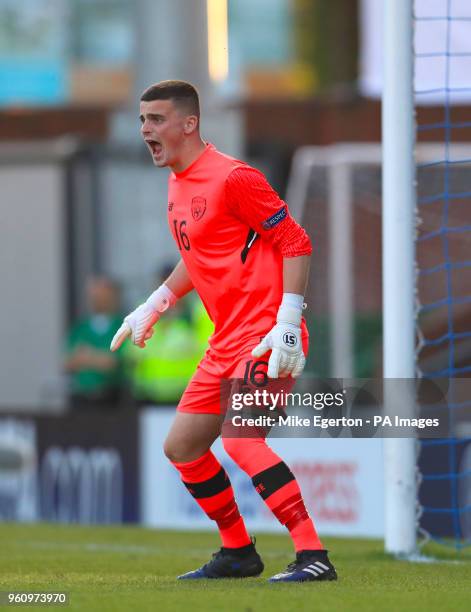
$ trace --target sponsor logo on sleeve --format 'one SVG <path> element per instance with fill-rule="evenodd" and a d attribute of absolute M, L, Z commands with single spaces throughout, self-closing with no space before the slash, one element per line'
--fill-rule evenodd
<path fill-rule="evenodd" d="M 287 214 L 287 207 L 285 204 L 280 210 L 275 213 L 269 218 L 262 222 L 262 227 L 266 230 L 270 230 L 286 218 Z"/>

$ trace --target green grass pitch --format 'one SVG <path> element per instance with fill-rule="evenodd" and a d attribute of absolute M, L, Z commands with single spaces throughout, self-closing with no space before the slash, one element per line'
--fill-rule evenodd
<path fill-rule="evenodd" d="M 363 612 L 382 610 L 453 611 L 469 609 L 471 598 L 471 552 L 458 553 L 436 546 L 425 550 L 440 560 L 431 564 L 399 562 L 391 559 L 383 553 L 382 541 L 370 540 L 325 538 L 339 575 L 339 582 L 294 584 L 268 584 L 266 578 L 283 569 L 294 557 L 288 536 L 259 534 L 257 547 L 265 562 L 265 571 L 261 577 L 252 579 L 185 582 L 176 581 L 175 576 L 203 564 L 220 545 L 216 533 L 158 531 L 134 527 L 90 527 L 43 524 L 27 525 L 2 523 L 0 527 L 0 590 L 49 591 L 68 591 L 70 596 L 69 610 L 104 611 L 222 611 L 240 612 L 313 610 L 317 612 L 357 610 Z"/>

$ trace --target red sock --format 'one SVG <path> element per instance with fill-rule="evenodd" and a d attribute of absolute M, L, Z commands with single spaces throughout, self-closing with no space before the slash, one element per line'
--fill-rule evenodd
<path fill-rule="evenodd" d="M 172 463 L 179 470 L 183 482 L 198 504 L 208 516 L 217 523 L 220 533 L 223 547 L 236 548 L 248 545 L 251 541 L 236 503 L 233 490 L 228 476 L 224 469 L 209 449 L 204 455 L 193 461 L 185 463 Z"/>
<path fill-rule="evenodd" d="M 264 501 L 276 517 L 290 532 L 296 551 L 305 550 L 322 550 L 323 546 L 315 529 L 314 524 L 306 509 L 299 486 L 293 474 L 289 468 L 273 450 L 268 446 L 263 438 L 225 438 L 224 443 L 225 449 L 234 460 L 252 479 L 253 485 Z"/>

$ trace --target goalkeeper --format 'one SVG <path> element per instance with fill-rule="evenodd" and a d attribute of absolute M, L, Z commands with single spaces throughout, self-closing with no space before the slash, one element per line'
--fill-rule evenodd
<path fill-rule="evenodd" d="M 141 97 L 140 108 L 141 133 L 156 167 L 170 167 L 168 195 L 168 224 L 182 257 L 166 281 L 141 305 L 126 317 L 112 342 L 111 349 L 116 350 L 128 335 L 134 344 L 143 348 L 160 316 L 180 298 L 193 289 L 197 291 L 215 327 L 206 353 L 179 402 L 175 419 L 165 442 L 164 453 L 180 473 L 183 483 L 209 518 L 217 523 L 223 547 L 202 567 L 178 577 L 182 579 L 196 579 L 257 576 L 264 567 L 241 517 L 228 476 L 210 449 L 222 428 L 221 379 L 244 378 L 251 380 L 263 370 L 270 379 L 285 379 L 284 390 L 289 391 L 303 370 L 308 346 L 308 334 L 302 311 L 312 248 L 307 234 L 291 217 L 287 207 L 267 182 L 263 174 L 245 163 L 223 154 L 199 136 L 199 96 L 191 84 L 180 81 L 164 81 L 147 88 Z M 334 580 L 336 574 L 307 511 L 296 479 L 286 463 L 268 446 L 264 437 L 223 437 L 223 444 L 227 453 L 252 480 L 254 486 L 276 518 L 287 528 L 294 544 L 296 559 L 286 570 L 269 579 L 275 582 Z"/>

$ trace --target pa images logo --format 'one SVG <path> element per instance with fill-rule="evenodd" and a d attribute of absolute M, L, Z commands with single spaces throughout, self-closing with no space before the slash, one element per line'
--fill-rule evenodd
<path fill-rule="evenodd" d="M 206 199 L 200 196 L 192 198 L 191 206 L 191 210 L 194 221 L 199 221 L 203 216 L 206 210 Z"/>

